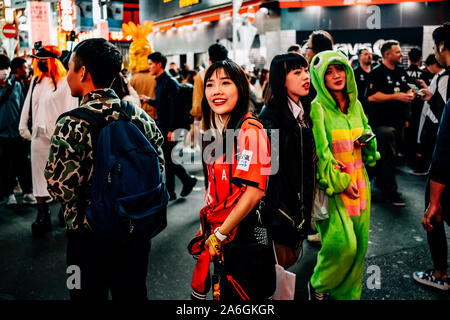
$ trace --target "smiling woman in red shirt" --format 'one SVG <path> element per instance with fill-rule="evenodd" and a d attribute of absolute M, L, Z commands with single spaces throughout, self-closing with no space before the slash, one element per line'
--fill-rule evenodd
<path fill-rule="evenodd" d="M 272 245 L 266 230 L 260 222 L 257 211 L 259 200 L 265 195 L 267 179 L 270 174 L 270 144 L 263 127 L 255 115 L 249 112 L 249 88 L 248 81 L 242 69 L 229 59 L 212 64 L 206 73 L 204 95 L 202 106 L 206 134 L 213 142 L 203 142 L 203 158 L 207 165 L 208 177 L 208 187 L 205 198 L 206 206 L 200 211 L 201 229 L 189 246 L 191 254 L 199 256 L 192 280 L 192 299 L 205 299 L 211 285 L 209 271 L 210 261 L 214 262 L 215 271 L 213 277 L 214 299 L 225 301 L 260 300 L 269 299 L 275 290 L 275 263 Z"/>

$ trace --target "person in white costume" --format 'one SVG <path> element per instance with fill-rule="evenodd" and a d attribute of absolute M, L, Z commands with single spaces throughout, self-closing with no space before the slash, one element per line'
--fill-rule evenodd
<path fill-rule="evenodd" d="M 37 238 L 43 236 L 46 232 L 51 231 L 50 211 L 47 201 L 50 197 L 47 188 L 47 182 L 44 176 L 44 169 L 49 156 L 50 140 L 56 125 L 57 120 L 60 115 L 78 106 L 78 100 L 71 96 L 70 90 L 66 78 L 67 73 L 59 58 L 62 52 L 57 46 L 48 45 L 38 49 L 35 55 L 33 55 L 33 65 L 34 77 L 23 106 L 19 127 L 19 131 L 22 137 L 31 141 L 31 155 L 32 171 L 33 193 L 36 198 L 38 211 L 36 220 L 32 225 L 32 231 L 33 237 Z"/>

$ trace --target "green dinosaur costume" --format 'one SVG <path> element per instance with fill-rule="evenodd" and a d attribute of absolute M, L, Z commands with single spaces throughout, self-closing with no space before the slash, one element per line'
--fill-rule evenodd
<path fill-rule="evenodd" d="M 371 140 L 366 146 L 360 147 L 355 146 L 354 140 L 363 133 L 372 131 L 369 125 L 361 104 L 357 99 L 357 89 L 353 71 L 345 55 L 339 52 L 329 51 L 324 51 L 313 58 L 311 65 L 311 76 L 314 87 L 317 91 L 317 95 L 311 106 L 311 116 L 313 124 L 313 130 L 318 158 L 318 174 L 319 188 L 325 190 L 328 197 L 328 219 L 316 221 L 316 227 L 321 236 L 322 247 L 318 254 L 316 267 L 311 278 L 311 284 L 316 291 L 322 293 L 329 292 L 332 299 L 359 299 L 361 294 L 361 285 L 363 276 L 365 256 L 368 244 L 370 215 L 370 184 L 363 162 L 372 167 L 380 157 L 376 149 L 376 139 Z M 339 64 L 343 66 L 346 73 L 346 88 L 350 102 L 347 113 L 343 113 L 325 86 L 324 77 L 329 64 Z M 342 193 L 352 182 L 357 185 L 360 198 L 353 200 Z M 339 171 L 336 167 L 337 159 L 345 164 L 345 170 Z"/>

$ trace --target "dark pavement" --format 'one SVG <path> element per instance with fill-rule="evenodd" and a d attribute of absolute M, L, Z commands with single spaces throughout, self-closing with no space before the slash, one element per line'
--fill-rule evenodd
<path fill-rule="evenodd" d="M 412 278 L 412 272 L 431 268 L 432 264 L 426 239 L 426 234 L 420 224 L 423 214 L 425 177 L 409 176 L 407 167 L 399 167 L 398 176 L 399 189 L 407 202 L 407 207 L 397 209 L 385 201 L 378 190 L 373 190 L 369 249 L 367 253 L 366 270 L 371 266 L 380 267 L 380 279 L 375 283 L 379 289 L 369 289 L 368 282 L 374 283 L 370 278 L 371 273 L 366 273 L 363 282 L 362 300 L 449 300 L 449 294 L 417 284 Z M 0 204 L 0 300 L 60 300 L 69 298 L 66 286 L 65 248 L 66 244 L 65 230 L 58 226 L 57 213 L 60 206 L 55 203 L 51 205 L 52 213 L 53 231 L 40 240 L 33 240 L 31 236 L 31 224 L 35 218 L 35 206 L 20 205 L 21 197 L 18 197 L 20 204 L 11 209 Z M 204 204 L 203 198 L 205 192 L 201 164 L 185 165 L 199 180 L 191 195 L 184 199 L 179 199 L 169 204 L 168 215 L 168 226 L 162 233 L 152 240 L 148 278 L 148 295 L 150 300 L 181 300 L 190 298 L 190 283 L 195 262 L 186 249 L 189 242 L 199 229 L 199 211 Z M 314 267 L 318 246 L 305 243 L 302 259 L 289 270 L 297 275 L 296 300 L 307 299 L 306 285 Z M 177 180 L 177 194 L 181 189 L 181 184 Z M 450 229 L 446 227 L 448 239 Z"/>

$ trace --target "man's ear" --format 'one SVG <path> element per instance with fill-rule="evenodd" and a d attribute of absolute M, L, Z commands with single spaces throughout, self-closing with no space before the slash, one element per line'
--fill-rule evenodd
<path fill-rule="evenodd" d="M 81 82 L 82 82 L 86 81 L 88 72 L 85 66 L 82 66 L 81 69 Z"/>
<path fill-rule="evenodd" d="M 444 42 L 443 41 L 439 44 L 438 48 L 438 52 L 441 53 L 444 51 Z"/>

